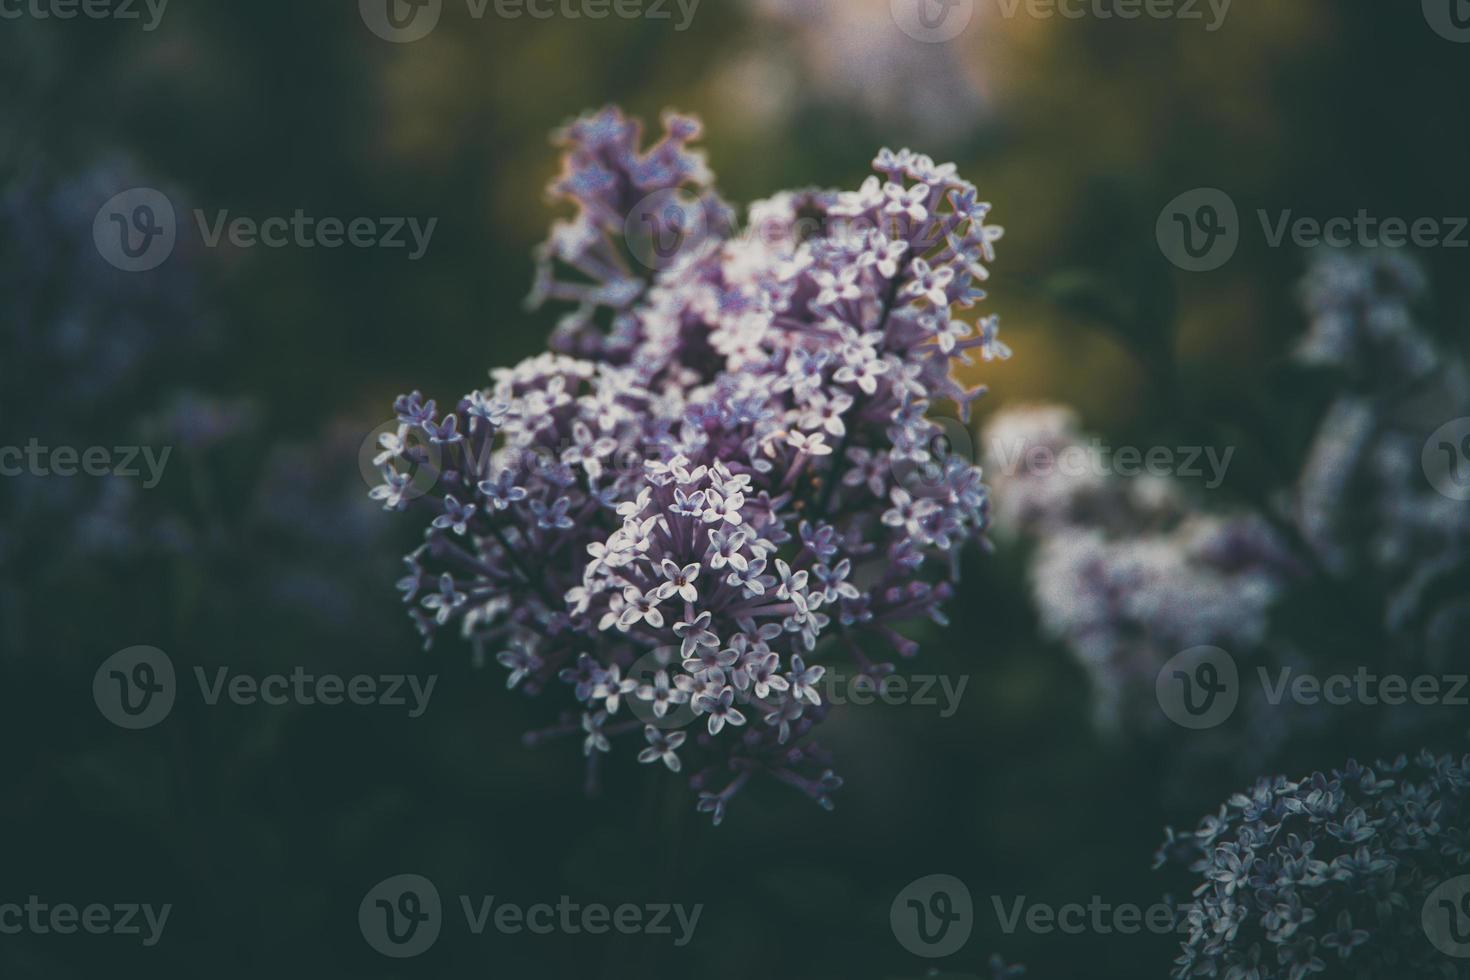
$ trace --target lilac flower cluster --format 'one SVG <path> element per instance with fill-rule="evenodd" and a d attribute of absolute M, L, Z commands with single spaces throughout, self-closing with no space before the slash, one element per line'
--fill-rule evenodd
<path fill-rule="evenodd" d="M 934 450 L 942 430 L 925 415 L 940 397 L 967 408 L 984 389 L 966 390 L 953 377 L 953 365 L 1007 357 L 992 317 L 976 328 L 954 316 L 978 302 L 999 230 L 984 223 L 989 209 L 954 169 L 908 151 L 880 153 L 875 176 L 855 192 L 791 192 L 751 206 L 752 234 L 737 236 L 694 141 L 699 123 L 669 114 L 663 140 L 642 151 L 638 124 L 609 109 L 577 120 L 559 134 L 567 156 L 551 194 L 578 208 L 541 249 L 533 302 L 573 302 L 553 339 L 557 350 L 492 373 L 493 384 L 444 411 L 416 392 L 397 400 L 398 429 L 383 438 L 384 484 L 372 492 L 389 509 L 426 506 L 430 524 L 400 586 L 425 637 L 451 626 L 507 668 L 509 685 L 535 694 L 558 680 L 569 688 L 581 710 L 549 733 L 580 733 L 594 780 L 598 758 L 622 734 L 644 739 L 640 760 L 682 770 L 681 752 L 698 755 L 699 809 L 721 819 L 732 797 L 757 773 L 770 773 L 828 808 L 839 781 L 812 732 L 829 711 L 818 689 L 828 657 L 843 656 L 872 676 L 889 672 L 888 651 L 911 658 L 918 646 L 899 629 L 916 620 L 943 622 L 961 545 L 982 535 L 988 515 L 978 467 Z M 900 477 L 924 467 L 924 486 Z"/>
<path fill-rule="evenodd" d="M 1299 570 L 1276 532 L 1262 519 L 1245 511 L 1215 516 L 1197 508 L 1173 481 L 1161 477 L 1123 478 L 1091 469 L 1071 477 L 1055 466 L 1036 470 L 1024 462 L 1038 449 L 1060 458 L 1069 452 L 1085 452 L 1087 442 L 1072 412 L 1054 405 L 1010 409 L 997 414 L 986 428 L 985 444 L 992 448 L 991 473 L 999 529 L 1034 537 L 1037 549 L 1029 573 L 1044 632 L 1069 646 L 1093 678 L 1096 718 L 1109 731 L 1163 721 L 1154 702 L 1154 681 L 1162 665 L 1177 653 L 1200 644 L 1237 650 L 1257 648 L 1266 637 L 1269 610 Z"/>
<path fill-rule="evenodd" d="M 1352 762 L 1328 775 L 1318 772 L 1302 780 L 1262 779 L 1248 792 L 1237 794 L 1191 833 L 1169 832 L 1156 864 L 1179 864 L 1203 878 L 1183 912 L 1189 931 L 1172 975 L 1180 980 L 1202 976 L 1243 980 L 1296 980 L 1315 975 L 1346 980 L 1379 980 L 1387 977 L 1470 978 L 1470 961 L 1453 959 L 1433 946 L 1425 928 L 1426 902 L 1438 887 L 1470 870 L 1470 799 L 1470 756 L 1460 760 L 1423 753 L 1412 764 L 1405 757 L 1370 768 Z"/>
<path fill-rule="evenodd" d="M 1421 457 L 1427 435 L 1450 419 L 1470 416 L 1470 376 L 1461 360 L 1442 353 L 1419 319 L 1427 297 L 1426 277 L 1413 261 L 1394 253 L 1335 254 L 1318 262 L 1303 284 L 1302 295 L 1311 326 L 1298 353 L 1301 361 L 1333 370 L 1345 378 L 1344 391 L 1328 406 L 1293 495 L 1293 517 L 1319 562 L 1335 576 L 1364 576 L 1388 602 L 1384 614 L 1388 633 L 1404 634 L 1414 622 L 1427 625 L 1423 635 L 1413 637 L 1420 656 L 1450 658 L 1455 637 L 1470 625 L 1470 602 L 1436 603 L 1437 583 L 1452 581 L 1470 561 L 1470 507 L 1435 490 L 1424 478 Z"/>
<path fill-rule="evenodd" d="M 1035 541 L 1031 580 L 1044 630 L 1072 648 L 1094 679 L 1100 720 L 1111 727 L 1145 728 L 1159 718 L 1151 693 L 1158 670 L 1173 655 L 1196 645 L 1215 645 L 1264 665 L 1282 667 L 1316 656 L 1311 636 L 1293 638 L 1275 630 L 1270 616 L 1296 585 L 1332 589 L 1347 579 L 1371 584 L 1370 595 L 1386 597 L 1383 610 L 1358 610 L 1382 634 L 1377 646 L 1395 670 L 1442 669 L 1453 662 L 1456 640 L 1470 624 L 1470 602 L 1456 585 L 1470 562 L 1470 509 L 1431 488 L 1420 465 L 1426 436 L 1449 419 L 1470 416 L 1470 378 L 1459 361 L 1442 354 L 1417 319 L 1425 297 L 1425 279 L 1413 262 L 1395 254 L 1333 254 L 1314 265 L 1301 290 L 1310 326 L 1297 352 L 1300 362 L 1336 374 L 1339 392 L 1326 409 L 1297 480 L 1270 511 L 1205 511 L 1184 495 L 1178 482 L 1158 477 L 1123 479 L 1093 468 L 1072 476 L 1055 465 L 1034 471 L 1026 462 L 1036 450 L 1051 458 L 1088 451 L 1073 412 L 1055 405 L 1002 411 L 987 428 L 996 525 Z M 1247 700 L 1249 738 L 1281 742 L 1289 732 Z M 1408 724 L 1415 712 L 1400 711 L 1386 725 Z M 1297 725 L 1315 724 L 1310 712 L 1298 712 Z"/>
<path fill-rule="evenodd" d="M 387 535 L 352 466 L 361 438 L 360 423 L 340 420 L 304 445 L 266 445 L 266 414 L 256 400 L 221 397 L 196 387 L 226 349 L 206 297 L 200 256 L 182 248 L 159 268 L 138 274 L 115 269 L 98 254 L 92 231 L 98 208 L 126 188 L 161 183 L 113 154 L 70 174 L 46 156 L 5 183 L 0 199 L 0 298 L 7 329 L 0 333 L 0 388 L 11 441 L 74 446 L 142 446 L 170 456 L 170 478 L 147 490 L 137 478 L 54 479 L 28 474 L 0 479 L 0 604 L 6 635 L 19 650 L 44 651 L 50 599 L 63 594 L 88 607 L 116 595 L 119 577 L 145 579 L 159 567 L 187 566 L 201 579 L 230 586 L 200 591 L 191 601 L 216 603 L 206 613 L 217 624 L 247 608 L 251 624 L 291 615 L 293 628 L 340 629 L 350 624 L 369 637 L 374 626 L 353 603 L 367 583 L 392 572 L 383 562 Z"/>
<path fill-rule="evenodd" d="M 204 314 L 199 295 L 200 268 L 183 250 L 170 262 L 141 275 L 117 270 L 101 259 L 93 240 L 93 222 L 99 208 L 114 194 L 149 182 L 126 160 L 114 157 L 75 174 L 58 177 L 46 173 L 55 163 L 39 164 L 0 187 L 0 286 L 7 329 L 0 336 L 0 376 L 16 413 L 39 435 L 58 423 L 97 425 L 97 401 L 115 404 L 127 398 L 144 399 L 169 364 L 186 364 L 215 346 L 214 325 Z"/>
<path fill-rule="evenodd" d="M 0 406 L 9 445 L 35 438 L 43 445 L 114 445 L 137 442 L 138 406 L 153 404 L 157 389 L 182 365 L 198 366 L 214 346 L 212 323 L 200 301 L 200 267 L 185 254 L 151 272 L 132 275 L 105 263 L 92 239 L 97 209 L 119 191 L 153 182 L 120 156 L 112 155 L 73 172 L 48 154 L 25 152 L 12 170 L 8 157 L 0 189 Z M 143 524 L 133 520 L 138 486 L 118 476 L 100 480 L 58 480 L 25 474 L 0 479 L 0 512 L 7 516 L 0 537 L 0 616 L 16 649 L 43 649 L 46 644 L 32 638 L 47 627 L 36 596 L 50 592 L 77 595 L 77 579 L 96 574 L 98 557 L 139 548 L 144 541 L 174 540 L 177 523 Z"/>
<path fill-rule="evenodd" d="M 1300 287 L 1300 300 L 1310 319 L 1309 328 L 1298 347 L 1297 356 L 1305 362 L 1346 371 L 1356 387 L 1385 389 L 1429 375 L 1442 362 L 1432 342 L 1417 320 L 1428 295 L 1427 275 L 1413 259 L 1393 251 L 1365 252 L 1332 252 L 1315 260 Z"/>

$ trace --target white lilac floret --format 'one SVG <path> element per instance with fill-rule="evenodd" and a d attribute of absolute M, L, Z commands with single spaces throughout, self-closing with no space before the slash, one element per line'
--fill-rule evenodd
<path fill-rule="evenodd" d="M 396 403 L 401 430 L 384 444 L 385 483 L 373 495 L 392 510 L 415 503 L 407 472 L 430 479 L 427 535 L 400 587 L 426 638 L 450 625 L 508 669 L 510 685 L 534 693 L 563 681 L 583 712 L 553 731 L 582 734 L 591 765 L 622 736 L 642 747 L 643 759 L 677 769 L 681 752 L 699 760 L 692 781 L 715 820 L 754 773 L 770 773 L 828 807 L 839 783 L 812 732 L 829 711 L 820 694 L 825 662 L 840 657 L 860 671 L 881 672 L 890 651 L 911 657 L 917 645 L 898 630 L 925 618 L 942 624 L 962 545 L 982 535 L 987 497 L 976 465 L 930 454 L 942 430 L 925 413 L 940 398 L 967 407 L 984 390 L 961 387 L 952 367 L 1007 356 L 992 319 L 977 329 L 955 317 L 984 297 L 979 288 L 998 236 L 972 186 L 920 154 L 882 151 L 875 176 L 856 193 L 787 193 L 751 207 L 751 233 L 737 237 L 701 156 L 687 147 L 699 124 L 671 114 L 662 143 L 641 152 L 638 125 L 610 109 L 575 121 L 558 136 L 567 148 L 565 168 L 551 192 L 579 209 L 542 248 L 534 302 L 575 302 L 553 338 L 557 350 L 492 373 L 493 385 L 443 410 L 416 392 Z M 640 266 L 624 240 L 627 215 L 649 197 L 674 194 L 704 217 L 656 272 Z M 901 485 L 897 456 L 928 465 L 937 477 L 920 486 Z M 688 742 L 660 733 L 687 724 Z"/>

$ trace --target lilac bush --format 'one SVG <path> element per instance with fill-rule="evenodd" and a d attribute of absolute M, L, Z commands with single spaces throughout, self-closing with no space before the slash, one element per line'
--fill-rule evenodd
<path fill-rule="evenodd" d="M 1179 980 L 1203 976 L 1237 980 L 1296 980 L 1317 975 L 1324 980 L 1380 980 L 1384 978 L 1462 978 L 1470 976 L 1470 962 L 1450 958 L 1432 945 L 1424 923 L 1425 905 L 1436 889 L 1470 870 L 1470 799 L 1470 758 L 1437 757 L 1425 752 L 1411 763 L 1403 757 L 1369 768 L 1350 761 L 1342 769 L 1293 782 L 1283 777 L 1261 779 L 1247 792 L 1237 794 L 1191 833 L 1169 832 L 1157 863 L 1183 865 L 1201 879 L 1183 913 L 1188 932 L 1172 975 Z"/>
<path fill-rule="evenodd" d="M 731 799 L 757 772 L 773 775 L 827 808 L 840 781 L 813 732 L 829 713 L 820 690 L 827 663 L 840 656 L 873 677 L 895 670 L 890 656 L 914 657 L 918 645 L 901 631 L 916 620 L 943 623 L 962 544 L 980 538 L 988 520 L 979 468 L 936 447 L 942 430 L 925 416 L 941 398 L 957 404 L 963 417 L 984 388 L 967 389 L 954 378 L 954 365 L 1007 358 L 993 316 L 976 326 L 955 316 L 977 304 L 1000 230 L 985 223 L 989 208 L 953 168 L 905 150 L 880 152 L 873 176 L 854 192 L 787 192 L 750 207 L 750 233 L 736 234 L 732 210 L 715 194 L 692 118 L 669 114 L 662 140 L 644 151 L 639 125 L 612 108 L 578 119 L 557 135 L 567 153 L 551 195 L 576 207 L 540 250 L 532 304 L 574 303 L 554 332 L 553 351 L 492 373 L 493 384 L 444 409 L 416 392 L 396 401 L 397 429 L 382 439 L 383 484 L 372 492 L 389 510 L 424 509 L 428 526 L 399 586 L 426 640 L 451 627 L 507 669 L 509 686 L 534 694 L 559 684 L 578 706 L 558 726 L 527 736 L 580 735 L 595 784 L 598 760 L 618 738 L 634 742 L 641 762 L 691 770 L 701 809 L 720 822 Z"/>

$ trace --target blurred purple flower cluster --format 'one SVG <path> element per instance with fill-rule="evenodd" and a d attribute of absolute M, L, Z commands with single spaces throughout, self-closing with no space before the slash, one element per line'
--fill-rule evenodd
<path fill-rule="evenodd" d="M 391 567 L 383 525 L 362 493 L 352 462 L 361 439 L 361 422 L 336 418 L 326 431 L 294 445 L 267 442 L 267 415 L 259 398 L 213 394 L 212 377 L 225 356 L 240 353 L 222 340 L 220 318 L 207 301 L 207 268 L 199 252 L 181 247 L 161 266 L 141 273 L 119 270 L 105 261 L 94 241 L 94 220 L 103 204 L 123 190 L 166 182 L 113 153 L 72 172 L 46 156 L 8 179 L 0 190 L 0 289 L 7 329 L 0 333 L 0 407 L 17 446 L 31 440 L 44 447 L 103 448 L 137 474 L 73 478 L 28 471 L 0 479 L 0 510 L 8 516 L 0 535 L 0 619 L 17 649 L 42 650 L 49 616 L 43 598 L 64 594 L 85 605 L 116 595 L 118 579 L 143 580 L 167 567 L 187 567 L 191 575 L 229 588 L 200 589 L 189 601 L 212 604 L 203 615 L 218 623 L 246 608 L 252 626 L 292 613 L 294 625 L 374 632 L 352 598 Z M 159 470 L 150 474 L 144 462 L 156 459 Z"/>
<path fill-rule="evenodd" d="M 1342 391 L 1330 404 L 1310 449 L 1292 498 L 1292 517 L 1319 563 L 1331 575 L 1365 577 L 1386 600 L 1383 616 L 1390 635 L 1412 634 L 1419 655 L 1439 668 L 1459 658 L 1455 638 L 1470 627 L 1470 603 L 1463 584 L 1454 585 L 1470 558 L 1470 507 L 1426 481 L 1422 458 L 1427 436 L 1447 420 L 1470 417 L 1470 378 L 1461 359 L 1444 355 L 1420 321 L 1429 295 L 1423 271 L 1411 260 L 1393 253 L 1333 255 L 1317 263 L 1303 284 L 1302 297 L 1311 325 L 1299 351 L 1299 359 L 1335 372 L 1342 380 Z"/>
<path fill-rule="evenodd" d="M 1278 534 L 1262 517 L 1243 511 L 1212 515 L 1196 506 L 1173 479 L 1161 476 L 1123 477 L 1099 467 L 1076 468 L 1072 477 L 1057 465 L 1033 466 L 1035 459 L 1052 460 L 1090 451 L 1073 412 L 1054 405 L 1010 409 L 997 414 L 986 428 L 998 531 L 1034 537 L 1036 550 L 1029 574 L 1044 632 L 1071 648 L 1093 680 L 1096 718 L 1103 728 L 1112 730 L 1156 727 L 1164 722 L 1154 700 L 1155 679 L 1162 665 L 1180 651 L 1207 643 L 1238 651 L 1257 648 L 1266 637 L 1269 609 L 1300 569 Z"/>
<path fill-rule="evenodd" d="M 509 684 L 535 694 L 557 681 L 569 688 L 581 711 L 552 732 L 581 734 L 592 769 L 617 735 L 643 742 L 641 761 L 682 769 L 681 751 L 698 756 L 699 809 L 721 819 L 731 798 L 757 773 L 767 772 L 828 807 L 839 780 L 812 733 L 829 711 L 819 692 L 828 656 L 847 657 L 861 673 L 880 677 L 918 649 L 899 629 L 918 619 L 943 623 L 961 546 L 981 536 L 988 517 L 978 467 L 934 448 L 943 430 L 925 416 L 937 398 L 967 407 L 984 389 L 966 390 L 953 377 L 953 365 L 1007 357 L 993 317 L 976 326 L 954 317 L 978 302 L 999 230 L 984 223 L 989 209 L 954 169 L 908 151 L 880 153 L 874 176 L 855 192 L 789 192 L 750 207 L 750 232 L 738 236 L 700 153 L 688 147 L 701 131 L 694 119 L 669 114 L 664 139 L 645 152 L 638 124 L 611 108 L 577 120 L 560 133 L 566 167 L 551 193 L 578 208 L 542 248 L 533 302 L 575 302 L 552 340 L 557 351 L 493 373 L 493 384 L 443 411 L 416 392 L 397 400 L 398 428 L 382 438 L 384 484 L 372 492 L 389 509 L 426 505 L 429 527 L 400 585 L 425 636 L 452 626 L 509 670 Z"/>
<path fill-rule="evenodd" d="M 95 404 L 144 397 L 171 367 L 186 364 L 218 347 L 216 326 L 200 304 L 200 266 L 186 253 L 144 276 L 119 270 L 104 261 L 93 241 L 93 223 L 99 209 L 114 193 L 149 182 L 129 160 L 115 155 L 76 173 L 53 177 L 55 162 L 36 163 L 0 188 L 0 295 L 4 295 L 6 329 L 0 336 L 0 372 L 15 414 L 23 415 L 27 430 L 43 434 L 58 423 L 96 423 Z"/>
<path fill-rule="evenodd" d="M 1248 671 L 1384 669 L 1404 673 L 1440 671 L 1455 664 L 1454 643 L 1470 623 L 1464 582 L 1470 567 L 1470 508 L 1432 484 L 1421 459 L 1428 436 L 1448 420 L 1470 416 L 1470 389 L 1462 362 L 1443 353 L 1421 321 L 1427 286 L 1418 265 L 1398 254 L 1333 254 L 1314 263 L 1301 289 L 1309 326 L 1293 357 L 1297 370 L 1325 375 L 1330 396 L 1305 445 L 1300 472 L 1260 494 L 1260 505 L 1209 505 L 1175 475 L 1123 476 L 1103 465 L 1069 469 L 1054 461 L 1095 452 L 1071 410 L 1057 406 L 1021 407 L 997 414 L 986 430 L 996 529 L 1031 542 L 1030 584 L 1044 631 L 1068 646 L 1092 677 L 1097 717 L 1105 728 L 1137 734 L 1177 731 L 1166 724 L 1154 691 L 1160 671 L 1176 654 L 1204 644 L 1224 648 Z M 1416 742 L 1456 727 L 1450 714 L 1408 706 L 1389 712 L 1325 712 L 1320 705 L 1271 706 L 1254 683 L 1243 691 L 1236 725 L 1227 732 L 1195 734 L 1173 753 L 1197 766 L 1208 751 L 1233 771 L 1259 771 L 1288 743 L 1331 726 Z M 1338 664 L 1320 618 L 1308 614 L 1290 627 L 1282 623 L 1282 607 L 1306 595 L 1304 609 L 1321 603 L 1373 648 L 1373 664 Z"/>

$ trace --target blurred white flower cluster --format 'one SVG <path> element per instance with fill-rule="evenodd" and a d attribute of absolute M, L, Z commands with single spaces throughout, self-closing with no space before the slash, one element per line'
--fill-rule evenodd
<path fill-rule="evenodd" d="M 738 59 L 728 71 L 743 99 L 746 113 L 769 125 L 806 105 L 844 108 L 901 138 L 942 145 L 966 138 L 990 108 L 981 71 L 960 43 L 927 44 L 908 36 L 895 21 L 889 0 L 745 0 L 759 22 L 782 35 L 783 44 L 756 47 Z M 738 85 L 743 77 L 759 84 Z"/>

